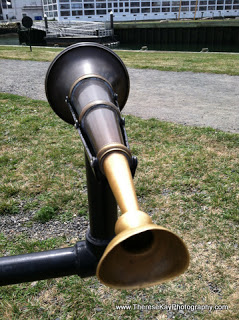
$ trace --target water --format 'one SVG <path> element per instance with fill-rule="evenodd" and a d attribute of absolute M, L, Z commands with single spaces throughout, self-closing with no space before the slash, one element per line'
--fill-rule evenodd
<path fill-rule="evenodd" d="M 19 41 L 18 34 L 16 33 L 10 33 L 8 34 L 0 34 L 0 45 L 19 45 Z"/>

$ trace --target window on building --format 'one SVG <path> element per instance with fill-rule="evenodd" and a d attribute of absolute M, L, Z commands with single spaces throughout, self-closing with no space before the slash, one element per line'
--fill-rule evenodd
<path fill-rule="evenodd" d="M 84 10 L 84 14 L 87 15 L 94 15 L 95 13 L 95 11 L 93 10 Z"/>
<path fill-rule="evenodd" d="M 61 11 L 63 9 L 70 9 L 70 5 L 68 4 L 61 4 L 60 7 Z M 49 7 L 49 9 L 50 9 L 50 8 Z"/>
<path fill-rule="evenodd" d="M 81 9 L 82 7 L 82 3 L 72 3 L 71 7 L 72 5 L 72 10 L 75 9 L 73 10 L 77 9 Z"/>
<path fill-rule="evenodd" d="M 70 11 L 60 11 L 60 15 L 63 16 L 70 16 Z"/>
<path fill-rule="evenodd" d="M 155 7 L 156 6 L 160 6 L 161 3 L 158 1 L 156 2 L 152 2 L 152 6 Z M 166 2 L 168 3 L 169 6 L 170 4 L 170 2 Z M 167 5 L 167 4 L 166 3 L 166 5 Z"/>
<path fill-rule="evenodd" d="M 163 7 L 162 10 L 162 12 L 170 12 L 170 7 Z"/>
<path fill-rule="evenodd" d="M 93 9 L 94 8 L 94 4 L 92 3 L 85 3 L 84 6 L 84 8 L 88 8 L 86 9 L 92 8 Z"/>
<path fill-rule="evenodd" d="M 150 13 L 150 8 L 142 8 L 141 11 L 143 13 Z"/>
<path fill-rule="evenodd" d="M 152 8 L 152 12 L 160 12 L 160 8 L 154 7 L 156 8 Z"/>
<path fill-rule="evenodd" d="M 104 14 L 102 15 L 106 14 L 106 10 L 102 10 L 104 9 L 100 10 L 96 10 L 96 14 L 99 14 L 97 15 L 102 14 Z"/>
<path fill-rule="evenodd" d="M 140 9 L 136 8 L 133 9 L 132 8 L 130 12 L 133 13 L 139 13 L 140 11 Z"/>
<path fill-rule="evenodd" d="M 81 16 L 82 14 L 82 10 L 73 10 L 72 12 L 72 16 Z"/>
<path fill-rule="evenodd" d="M 106 3 L 96 3 L 96 8 L 106 8 Z"/>
<path fill-rule="evenodd" d="M 150 2 L 142 2 L 141 5 L 143 7 L 150 7 Z"/>
<path fill-rule="evenodd" d="M 131 2 L 130 5 L 132 7 L 139 7 L 139 2 Z"/>

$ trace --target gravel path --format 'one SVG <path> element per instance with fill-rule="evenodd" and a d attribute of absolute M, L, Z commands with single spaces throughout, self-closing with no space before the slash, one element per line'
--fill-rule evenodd
<path fill-rule="evenodd" d="M 176 72 L 165 72 L 154 70 L 129 69 L 130 81 L 131 85 L 129 99 L 123 111 L 124 114 L 132 114 L 146 119 L 152 117 L 167 121 L 196 126 L 210 127 L 239 134 L 239 76 L 234 76 L 211 74 L 184 72 L 180 73 Z M 45 77 L 49 64 L 48 62 L 40 62 L 9 60 L 0 60 L 0 70 L 1 74 L 0 87 L 0 91 L 17 94 L 30 97 L 34 99 L 46 100 L 45 94 L 44 83 Z"/>
<path fill-rule="evenodd" d="M 124 114 L 130 114 L 145 118 L 150 118 L 154 117 L 162 120 L 189 125 L 202 126 L 208 126 L 230 132 L 239 133 L 239 77 L 235 76 L 208 74 L 193 73 L 189 72 L 178 73 L 174 72 L 164 72 L 153 70 L 143 70 L 129 69 L 131 86 L 129 99 L 123 111 Z M 44 85 L 45 76 L 49 65 L 49 62 L 38 62 L 11 60 L 0 60 L 0 70 L 1 74 L 0 85 L 0 92 L 4 92 L 27 96 L 34 99 L 46 100 Z M 44 224 L 35 222 L 31 223 L 31 227 L 26 226 L 32 221 L 33 212 L 26 214 L 20 214 L 13 216 L 5 216 L 1 217 L 1 231 L 9 237 L 23 233 L 33 239 L 45 239 L 49 237 L 66 236 L 68 242 L 73 238 L 84 238 L 88 223 L 85 217 L 74 217 L 73 221 L 65 223 L 57 221 L 51 221 Z"/>
<path fill-rule="evenodd" d="M 7 215 L 1 216 L 0 225 L 1 232 L 10 239 L 23 234 L 30 239 L 41 240 L 45 240 L 50 238 L 65 237 L 67 243 L 72 242 L 74 238 L 74 243 L 79 240 L 83 240 L 85 238 L 85 234 L 88 228 L 88 218 L 80 216 L 75 216 L 72 221 L 62 222 L 58 220 L 51 220 L 47 222 L 43 223 L 37 222 L 33 220 L 35 212 L 29 211 L 27 212 L 22 212 L 16 215 Z"/>

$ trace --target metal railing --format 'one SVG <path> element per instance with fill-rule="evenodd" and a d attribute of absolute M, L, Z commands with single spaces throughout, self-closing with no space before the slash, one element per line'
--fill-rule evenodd
<path fill-rule="evenodd" d="M 69 36 L 74 37 L 80 36 L 85 37 L 83 36 L 92 37 L 103 37 L 110 36 L 112 35 L 112 31 L 111 29 L 107 29 L 104 23 L 94 22 L 70 22 L 66 23 L 62 22 L 48 22 L 48 26 L 47 30 L 44 21 L 39 21 L 41 22 L 34 22 L 34 24 L 32 28 L 44 31 L 46 31 L 48 37 L 52 37 L 56 36 L 65 37 Z"/>

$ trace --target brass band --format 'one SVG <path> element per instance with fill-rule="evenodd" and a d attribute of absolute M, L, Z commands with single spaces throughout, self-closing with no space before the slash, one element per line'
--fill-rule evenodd
<path fill-rule="evenodd" d="M 96 78 L 101 80 L 107 83 L 107 84 L 111 89 L 114 93 L 113 88 L 110 82 L 108 82 L 108 80 L 101 76 L 96 74 L 87 74 L 85 75 L 84 75 L 80 77 L 76 80 L 74 82 L 71 87 L 69 91 L 69 95 L 68 96 L 70 100 L 71 98 L 71 96 L 74 89 L 77 84 L 84 80 L 92 78 Z"/>
<path fill-rule="evenodd" d="M 103 106 L 107 106 L 112 109 L 113 109 L 113 111 L 117 113 L 120 118 L 120 112 L 118 108 L 112 103 L 108 101 L 98 100 L 88 103 L 84 108 L 83 108 L 80 114 L 78 119 L 80 124 L 82 119 L 86 113 L 87 112 L 91 109 L 93 109 L 103 105 Z"/>
<path fill-rule="evenodd" d="M 107 145 L 106 145 L 100 149 L 98 153 L 97 152 L 97 157 L 99 161 L 100 169 L 101 167 L 102 172 L 104 172 L 103 165 L 104 158 L 110 153 L 112 152 L 116 152 L 123 153 L 130 162 L 132 156 L 130 151 L 127 147 L 122 144 L 116 143 L 112 143 Z"/>

